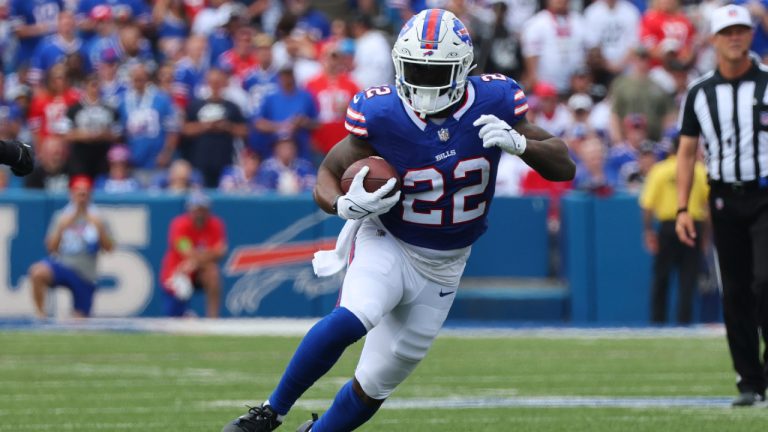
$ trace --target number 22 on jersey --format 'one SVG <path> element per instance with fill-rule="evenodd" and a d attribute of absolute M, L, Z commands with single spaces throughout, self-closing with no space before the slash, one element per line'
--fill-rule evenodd
<path fill-rule="evenodd" d="M 467 207 L 467 198 L 484 194 L 489 184 L 490 172 L 490 162 L 484 156 L 460 161 L 450 173 L 445 174 L 434 167 L 410 170 L 403 176 L 403 188 L 413 187 L 420 183 L 426 183 L 430 185 L 429 189 L 412 193 L 405 193 L 403 201 L 403 221 L 425 225 L 455 224 L 468 222 L 483 216 L 486 209 L 487 199 L 480 200 L 472 209 Z M 455 187 L 453 183 L 467 179 L 471 172 L 479 172 L 479 182 L 467 185 L 451 193 Z M 450 219 L 444 222 L 444 208 L 448 208 Z M 451 199 L 449 205 L 438 205 L 440 201 L 446 199 Z M 420 207 L 428 209 L 419 211 L 414 207 L 417 202 Z M 447 197 L 446 192 L 453 196 Z M 429 210 L 430 204 L 434 207 Z"/>

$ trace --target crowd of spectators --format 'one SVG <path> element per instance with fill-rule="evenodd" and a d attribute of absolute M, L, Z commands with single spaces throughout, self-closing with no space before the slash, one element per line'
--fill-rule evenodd
<path fill-rule="evenodd" d="M 357 0 L 327 2 L 346 6 L 328 16 L 324 2 L 305 0 L 0 0 L 0 138 L 17 138 L 33 143 L 38 161 L 36 171 L 24 180 L 23 187 L 65 192 L 70 176 L 84 174 L 94 179 L 96 188 L 111 193 L 145 190 L 186 191 L 194 187 L 217 188 L 226 193 L 294 193 L 311 190 L 318 162 L 344 134 L 344 113 L 350 97 L 360 89 L 394 81 L 390 44 L 404 21 L 425 6 L 451 9 L 467 26 L 474 40 L 476 73 L 503 73 L 520 81 L 529 97 L 530 120 L 566 140 L 580 168 L 573 184 L 550 186 L 512 156 L 505 155 L 497 189 L 500 196 L 547 192 L 556 197 L 572 188 L 603 194 L 619 191 L 637 192 L 653 162 L 664 158 L 666 144 L 674 137 L 677 108 L 688 83 L 713 66 L 714 59 L 708 44 L 708 15 L 721 1 L 641 0 Z M 753 49 L 758 57 L 768 54 L 767 11 L 764 0 L 738 0 L 748 6 L 758 25 Z M 0 188 L 17 186 L 5 171 L 0 171 Z"/>

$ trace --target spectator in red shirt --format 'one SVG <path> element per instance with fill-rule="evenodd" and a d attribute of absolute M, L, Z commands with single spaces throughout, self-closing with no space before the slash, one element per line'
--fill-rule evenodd
<path fill-rule="evenodd" d="M 691 63 L 694 59 L 695 53 L 694 46 L 695 27 L 685 14 L 680 9 L 680 0 L 656 0 L 651 8 L 643 15 L 640 26 L 640 36 L 641 44 L 651 53 L 652 66 L 660 65 L 670 56 L 686 65 Z"/>
<path fill-rule="evenodd" d="M 35 143 L 42 143 L 49 135 L 62 135 L 66 133 L 67 117 L 67 110 L 80 100 L 79 93 L 68 83 L 66 67 L 60 63 L 50 69 L 47 76 L 47 88 L 34 96 L 30 105 L 28 119 Z M 43 151 L 38 146 L 37 151 Z"/>
<path fill-rule="evenodd" d="M 344 126 L 346 110 L 350 100 L 359 89 L 346 70 L 338 44 L 334 43 L 325 46 L 322 58 L 324 70 L 308 82 L 306 88 L 312 95 L 318 108 L 318 126 L 313 133 L 313 140 L 316 151 L 323 155 L 327 154 L 334 145 L 348 134 Z"/>
<path fill-rule="evenodd" d="M 225 229 L 222 220 L 210 213 L 210 199 L 200 192 L 193 192 L 188 196 L 186 204 L 187 213 L 178 216 L 171 221 L 169 228 L 168 249 L 163 259 L 160 276 L 166 300 L 165 305 L 167 315 L 177 317 L 184 316 L 188 302 L 195 290 L 203 290 L 206 295 L 206 317 L 215 318 L 219 316 L 221 288 L 221 280 L 219 262 L 227 253 L 227 245 Z"/>
<path fill-rule="evenodd" d="M 217 60 L 219 67 L 238 79 L 241 84 L 244 81 L 249 71 L 257 67 L 259 63 L 255 52 L 253 40 L 254 36 L 253 29 L 247 26 L 242 26 L 237 29 L 233 39 L 233 48 L 222 53 Z"/>

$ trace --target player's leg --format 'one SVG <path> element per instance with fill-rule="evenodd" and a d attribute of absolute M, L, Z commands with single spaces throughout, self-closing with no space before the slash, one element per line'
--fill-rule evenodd
<path fill-rule="evenodd" d="M 73 316 L 79 318 L 84 318 L 90 316 L 91 311 L 96 288 L 95 284 L 89 281 L 84 279 L 69 268 L 65 273 L 65 279 L 62 284 L 71 290 L 73 297 Z"/>
<path fill-rule="evenodd" d="M 381 323 L 368 334 L 353 380 L 344 385 L 337 395 L 330 409 L 310 427 L 312 432 L 340 432 L 353 430 L 368 421 L 397 386 L 408 377 L 424 357 L 441 328 L 455 297 L 456 287 L 446 287 L 419 277 L 419 283 L 411 286 L 416 297 L 409 303 L 398 306 L 383 319 Z M 441 296 L 440 292 L 453 294 Z"/>
<path fill-rule="evenodd" d="M 344 280 L 339 306 L 310 329 L 296 350 L 276 388 L 264 404 L 226 426 L 222 432 L 245 432 L 273 430 L 291 408 L 298 398 L 333 366 L 346 348 L 361 338 L 380 321 L 382 317 L 398 304 L 402 296 L 401 268 L 402 260 L 399 249 L 389 236 L 380 236 L 377 229 L 370 223 L 363 223 L 355 242 L 355 253 Z"/>
<path fill-rule="evenodd" d="M 32 288 L 32 293 L 35 310 L 35 315 L 39 318 L 44 318 L 48 315 L 45 310 L 45 302 L 47 291 L 53 285 L 54 279 L 54 271 L 49 260 L 45 259 L 34 264 L 29 268 L 28 273 L 29 280 Z"/>
<path fill-rule="evenodd" d="M 217 263 L 208 263 L 200 268 L 198 271 L 197 278 L 205 293 L 206 297 L 206 316 L 209 318 L 218 318 L 220 310 L 221 286 L 221 279 L 219 267 Z"/>

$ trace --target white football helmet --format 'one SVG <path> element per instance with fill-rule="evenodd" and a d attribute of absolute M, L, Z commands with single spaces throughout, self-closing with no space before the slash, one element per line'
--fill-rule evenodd
<path fill-rule="evenodd" d="M 439 112 L 460 100 L 464 94 L 468 75 L 472 68 L 473 56 L 473 49 L 470 36 L 465 26 L 453 13 L 440 9 L 427 9 L 412 17 L 403 27 L 393 47 L 392 53 L 396 74 L 396 87 L 398 95 L 404 102 L 422 116 Z"/>

